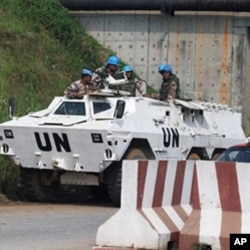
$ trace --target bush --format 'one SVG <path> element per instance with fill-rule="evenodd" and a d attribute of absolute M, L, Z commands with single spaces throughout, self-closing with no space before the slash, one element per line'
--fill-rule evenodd
<path fill-rule="evenodd" d="M 15 200 L 19 198 L 17 190 L 18 190 L 18 172 L 19 168 L 9 159 L 0 158 L 0 193 L 6 194 L 7 195 L 9 199 L 11 199 Z"/>

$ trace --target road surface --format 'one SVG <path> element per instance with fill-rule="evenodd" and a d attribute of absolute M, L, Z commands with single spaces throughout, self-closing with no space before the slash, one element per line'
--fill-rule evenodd
<path fill-rule="evenodd" d="M 0 250 L 79 250 L 90 250 L 95 244 L 96 233 L 99 226 L 114 214 L 118 209 L 111 206 L 111 204 L 94 204 L 89 203 L 75 204 L 49 204 L 14 202 L 8 203 L 0 204 Z"/>

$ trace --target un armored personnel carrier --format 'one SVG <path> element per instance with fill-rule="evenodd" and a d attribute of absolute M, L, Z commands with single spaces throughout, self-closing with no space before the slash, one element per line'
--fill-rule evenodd
<path fill-rule="evenodd" d="M 179 160 L 194 159 L 212 159 L 226 148 L 234 144 L 244 142 L 245 136 L 241 126 L 241 114 L 225 105 L 219 105 L 210 103 L 176 99 L 169 102 L 165 102 L 143 97 L 131 97 L 120 91 L 105 89 L 84 96 L 83 99 L 69 99 L 65 97 L 55 97 L 46 109 L 19 117 L 14 117 L 9 121 L 0 124 L 0 140 L 1 154 L 12 158 L 20 167 L 20 185 L 27 199 L 34 201 L 43 201 L 51 199 L 55 194 L 61 184 L 68 184 L 104 187 L 106 184 L 112 201 L 119 205 L 121 184 L 121 167 L 123 159 L 175 159 Z"/>

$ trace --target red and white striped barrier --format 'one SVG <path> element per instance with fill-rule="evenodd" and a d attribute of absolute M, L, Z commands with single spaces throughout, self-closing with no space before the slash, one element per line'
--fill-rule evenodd
<path fill-rule="evenodd" d="M 122 202 L 121 209 L 98 229 L 97 238 L 97 249 L 114 250 L 131 248 L 136 249 L 167 249 L 168 242 L 172 241 L 179 242 L 179 250 L 191 250 L 194 245 L 210 245 L 213 250 L 229 250 L 229 234 L 250 234 L 250 200 L 249 196 L 250 184 L 250 164 L 238 163 L 217 163 L 209 161 L 187 161 L 170 161 L 125 161 L 123 167 Z"/>
<path fill-rule="evenodd" d="M 190 250 L 195 242 L 210 244 L 213 250 L 229 250 L 229 240 L 230 234 L 237 233 L 250 233 L 250 200 L 249 196 L 250 184 L 250 164 L 242 163 L 218 163 L 207 161 L 197 161 L 195 171 L 193 185 L 192 196 L 193 210 L 183 229 L 181 231 L 179 248 L 182 250 Z"/>
<path fill-rule="evenodd" d="M 182 161 L 170 160 L 168 161 L 124 161 L 123 165 L 122 182 L 122 190 L 121 207 L 119 211 L 102 225 L 98 229 L 96 241 L 97 247 L 94 249 L 112 249 L 112 247 L 129 248 L 160 249 L 167 249 L 168 242 L 173 241 L 179 242 L 179 234 L 193 209 L 190 204 L 194 167 L 194 161 Z"/>

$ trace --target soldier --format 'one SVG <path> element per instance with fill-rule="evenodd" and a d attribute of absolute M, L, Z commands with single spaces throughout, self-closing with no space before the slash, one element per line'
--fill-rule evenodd
<path fill-rule="evenodd" d="M 96 89 L 91 81 L 93 72 L 90 69 L 84 68 L 83 67 L 81 75 L 81 79 L 72 83 L 65 89 L 64 94 L 66 96 L 69 98 L 71 98 L 82 99 L 85 94 L 92 92 Z"/>
<path fill-rule="evenodd" d="M 158 69 L 159 72 L 162 76 L 162 82 L 160 91 L 159 95 L 159 99 L 163 101 L 172 100 L 170 99 L 180 98 L 180 89 L 179 87 L 180 83 L 179 79 L 173 72 L 173 70 L 171 66 L 167 65 L 160 65 Z"/>
<path fill-rule="evenodd" d="M 132 96 L 144 96 L 146 93 L 147 85 L 145 81 L 141 80 L 134 76 L 133 69 L 131 66 L 127 65 L 125 66 L 124 66 L 122 70 L 126 75 L 126 76 L 129 81 L 129 83 L 123 86 L 123 90 L 128 91 L 130 92 Z"/>
<path fill-rule="evenodd" d="M 97 86 L 95 87 L 102 90 L 105 86 L 105 78 L 109 76 L 110 74 L 111 76 L 115 75 L 115 74 L 118 69 L 119 63 L 120 63 L 120 59 L 116 56 L 113 55 L 108 58 L 106 62 L 106 65 L 102 67 L 96 69 L 93 75 L 92 79 L 93 83 Z"/>

